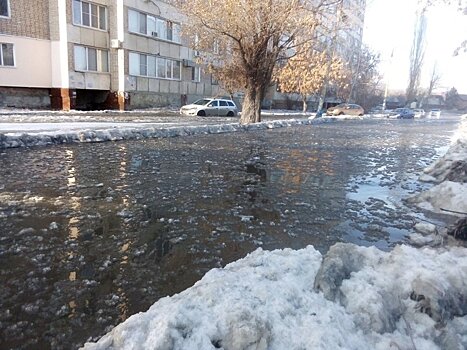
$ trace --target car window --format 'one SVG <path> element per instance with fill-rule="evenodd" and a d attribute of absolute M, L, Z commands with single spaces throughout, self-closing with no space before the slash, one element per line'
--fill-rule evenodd
<path fill-rule="evenodd" d="M 215 101 L 210 102 L 208 105 L 208 107 L 217 107 L 218 105 L 218 101 L 215 100 Z"/>
<path fill-rule="evenodd" d="M 235 107 L 235 104 L 231 101 L 227 101 L 228 105 L 232 107 Z"/>
<path fill-rule="evenodd" d="M 204 105 L 208 103 L 208 102 L 212 100 L 206 99 L 200 99 L 192 103 L 195 105 Z"/>
<path fill-rule="evenodd" d="M 220 100 L 222 101 L 219 101 L 220 106 L 228 106 L 227 101 L 226 101 Z"/>

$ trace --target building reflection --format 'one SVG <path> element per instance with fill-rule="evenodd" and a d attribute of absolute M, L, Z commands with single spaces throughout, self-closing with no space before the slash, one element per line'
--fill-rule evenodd
<path fill-rule="evenodd" d="M 298 193 L 303 190 L 302 186 L 308 183 L 320 186 L 326 186 L 336 174 L 335 163 L 332 152 L 318 150 L 314 149 L 310 150 L 292 149 L 286 157 L 282 157 L 275 165 L 273 176 L 274 180 L 288 185 L 283 187 L 286 193 Z"/>
<path fill-rule="evenodd" d="M 129 210 L 134 201 L 131 196 L 131 192 L 126 189 L 130 187 L 129 180 L 130 166 L 134 165 L 129 158 L 127 144 L 116 144 L 107 164 L 111 166 L 101 173 L 89 168 L 89 159 L 82 156 L 79 151 L 79 147 L 64 149 L 65 162 L 66 200 L 68 208 L 71 214 L 66 222 L 68 243 L 63 246 L 68 248 L 63 253 L 63 265 L 73 267 L 66 274 L 69 283 L 82 283 L 82 279 L 93 279 L 92 275 L 81 276 L 84 269 L 88 269 L 93 274 L 97 273 L 93 266 L 105 264 L 104 260 L 108 255 L 113 262 L 116 258 L 119 263 L 108 268 L 119 270 L 112 273 L 123 276 L 131 272 L 126 271 L 129 267 L 128 263 L 132 240 L 127 238 L 124 242 L 108 239 L 106 246 L 98 245 L 102 251 L 98 251 L 83 243 L 87 238 L 82 235 L 91 231 L 95 232 L 96 227 L 91 227 L 92 223 L 89 219 L 89 215 L 100 218 L 102 222 L 101 234 L 107 239 L 111 229 L 115 227 L 116 215 L 115 210 Z M 118 295 L 117 309 L 119 314 L 118 319 L 122 321 L 129 317 L 129 299 L 124 286 L 120 284 L 119 279 L 112 279 L 111 290 L 105 294 L 107 299 L 113 294 Z M 110 179 L 118 178 L 118 184 L 113 190 L 113 201 L 119 201 L 119 205 L 111 204 L 106 206 L 105 195 L 92 202 L 85 194 L 98 191 L 95 185 L 99 183 L 107 184 Z M 72 297 L 68 302 L 69 313 L 68 317 L 72 318 L 81 314 L 78 310 L 92 310 L 91 305 L 95 305 L 98 300 L 90 300 L 101 292 L 97 292 L 84 293 L 85 299 Z M 118 224 L 120 235 L 124 236 L 130 226 L 123 220 Z M 107 194 L 107 188 L 105 184 L 101 191 Z M 95 261 L 97 255 L 102 257 Z M 84 257 L 85 265 L 81 262 Z M 114 209 L 109 211 L 109 207 Z"/>

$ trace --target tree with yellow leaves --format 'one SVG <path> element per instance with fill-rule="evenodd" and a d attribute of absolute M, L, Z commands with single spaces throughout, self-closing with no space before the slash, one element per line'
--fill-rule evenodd
<path fill-rule="evenodd" d="M 285 59 L 303 44 L 310 40 L 310 34 L 318 24 L 317 15 L 322 8 L 343 0 L 325 0 L 313 1 L 291 0 L 178 0 L 178 6 L 186 18 L 183 29 L 183 33 L 191 38 L 192 46 L 200 52 L 200 61 L 207 66 L 216 79 L 222 82 L 224 86 L 235 87 L 245 93 L 240 123 L 245 124 L 259 122 L 261 118 L 261 106 L 266 90 L 271 84 L 274 69 L 279 61 Z"/>
<path fill-rule="evenodd" d="M 312 43 L 307 43 L 300 48 L 296 55 L 289 59 L 283 68 L 278 70 L 277 75 L 278 86 L 282 92 L 289 93 L 296 93 L 301 96 L 303 104 L 303 112 L 307 111 L 307 100 L 309 96 L 320 94 L 325 84 L 332 84 L 344 88 L 348 85 L 348 75 L 346 72 L 345 66 L 341 60 L 336 57 L 331 57 L 326 50 L 319 51 L 313 48 Z"/>

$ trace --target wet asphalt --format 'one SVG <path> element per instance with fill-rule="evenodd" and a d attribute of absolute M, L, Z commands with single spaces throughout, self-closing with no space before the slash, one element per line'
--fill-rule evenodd
<path fill-rule="evenodd" d="M 324 253 L 336 242 L 349 242 L 388 250 L 396 244 L 406 242 L 415 222 L 424 218 L 443 226 L 453 222 L 454 218 L 424 213 L 403 203 L 405 198 L 430 186 L 417 180 L 422 170 L 446 149 L 459 122 L 459 116 L 445 116 L 440 119 L 403 120 L 353 120 L 314 125 L 216 135 L 202 135 L 163 139 L 0 150 L 0 349 L 71 349 L 98 338 L 133 314 L 145 310 L 161 297 L 177 293 L 191 286 L 212 268 L 224 266 L 256 249 L 301 248 L 311 244 Z"/>

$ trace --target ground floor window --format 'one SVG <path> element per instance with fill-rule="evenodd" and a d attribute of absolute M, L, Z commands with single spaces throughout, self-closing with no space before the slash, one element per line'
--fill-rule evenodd
<path fill-rule="evenodd" d="M 15 66 L 14 53 L 14 45 L 10 43 L 0 43 L 0 66 L 9 66 L 11 67 Z"/>
<path fill-rule="evenodd" d="M 181 80 L 181 62 L 177 60 L 150 55 L 132 52 L 129 52 L 129 75 L 142 76 L 167 79 L 176 80 Z"/>
<path fill-rule="evenodd" d="M 108 51 L 99 49 L 81 46 L 75 45 L 74 48 L 74 56 L 75 70 L 80 71 L 105 72 L 109 72 L 109 62 Z"/>

